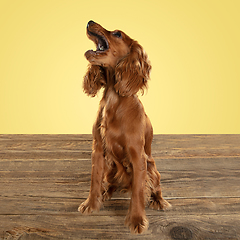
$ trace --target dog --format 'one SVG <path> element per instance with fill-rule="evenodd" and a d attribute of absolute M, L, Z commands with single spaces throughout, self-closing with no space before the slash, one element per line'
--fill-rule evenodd
<path fill-rule="evenodd" d="M 151 69 L 151 65 L 147 55 L 141 45 L 123 32 L 119 30 L 109 31 L 93 21 L 89 21 L 87 25 L 87 37 L 96 44 L 96 51 L 89 50 L 84 54 L 89 63 L 88 69 L 84 78 L 83 85 L 84 92 L 93 98 L 101 88 L 104 88 L 103 96 L 100 102 L 97 118 L 93 126 L 93 132 L 91 184 L 88 198 L 80 205 L 78 209 L 81 213 L 87 214 L 99 210 L 102 202 L 111 198 L 113 193 L 117 190 L 129 191 L 131 194 L 130 206 L 124 223 L 129 227 L 132 233 L 142 233 L 147 229 L 149 224 L 145 212 L 145 205 L 148 204 L 152 209 L 163 210 L 171 206 L 167 201 L 163 199 L 160 184 L 160 176 L 151 153 L 151 145 L 153 137 L 153 129 L 150 121 L 144 110 L 144 108 L 137 95 L 140 90 L 143 93 L 147 86 Z"/>

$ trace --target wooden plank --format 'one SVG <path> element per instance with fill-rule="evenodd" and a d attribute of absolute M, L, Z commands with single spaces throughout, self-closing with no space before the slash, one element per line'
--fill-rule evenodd
<path fill-rule="evenodd" d="M 80 197 L 87 197 L 90 184 L 90 179 L 91 163 L 90 159 L 86 160 L 58 160 L 16 160 L 15 161 L 1 160 L 0 181 L 0 197 L 3 193 L 8 194 L 18 194 L 38 196 L 40 194 L 50 194 L 59 192 L 70 195 L 75 198 Z M 174 159 L 156 159 L 156 164 L 162 177 L 162 186 L 164 195 L 170 198 L 183 197 L 187 198 L 206 197 L 240 197 L 240 157 L 232 158 L 224 158 Z M 21 193 L 17 190 L 21 189 Z"/>
<path fill-rule="evenodd" d="M 240 135 L 155 135 L 152 147 L 156 163 L 162 177 L 163 194 L 173 206 L 171 210 L 164 212 L 145 209 L 150 223 L 149 230 L 144 234 L 140 236 L 131 235 L 124 225 L 124 220 L 129 204 L 129 199 L 128 195 L 115 194 L 112 200 L 106 202 L 100 212 L 89 216 L 83 216 L 77 212 L 78 205 L 87 197 L 90 184 L 91 159 L 91 135 L 0 135 L 0 239 L 136 239 L 240 239 Z"/>
<path fill-rule="evenodd" d="M 33 231 L 37 234 L 47 239 L 53 239 L 54 236 L 60 239 L 80 239 L 88 238 L 91 239 L 101 238 L 114 239 L 159 239 L 171 239 L 171 235 L 175 236 L 173 232 L 182 230 L 183 232 L 178 233 L 178 239 L 238 239 L 240 233 L 239 228 L 240 221 L 239 216 L 235 211 L 239 211 L 240 202 L 239 199 L 231 199 L 230 203 L 227 199 L 213 199 L 191 200 L 188 201 L 180 199 L 172 200 L 171 203 L 175 206 L 172 210 L 165 212 L 157 211 L 146 209 L 147 216 L 149 220 L 150 224 L 149 230 L 142 236 L 135 236 L 130 234 L 123 224 L 129 203 L 127 200 L 113 200 L 106 202 L 105 207 L 99 213 L 95 213 L 89 216 L 84 216 L 76 212 L 78 204 L 78 200 L 69 199 L 63 202 L 61 198 L 55 199 L 47 199 L 43 203 L 41 199 L 30 200 L 31 205 L 28 204 L 29 200 L 19 200 L 20 208 L 26 206 L 25 212 L 12 214 L 0 214 L 0 220 L 3 225 L 1 228 L 7 229 L 7 231 L 2 231 L 2 238 L 8 236 L 9 233 L 13 235 L 17 233 L 21 235 L 25 232 L 21 232 L 24 227 L 27 234 L 31 235 Z M 184 232 L 188 232 L 191 237 L 187 238 L 180 238 Z M 18 206 L 13 200 L 13 209 Z M 221 217 L 219 220 L 219 212 L 221 212 Z M 26 231 L 27 228 L 31 230 Z"/>
<path fill-rule="evenodd" d="M 0 159 L 8 158 L 17 159 L 27 159 L 34 158 L 50 159 L 54 158 L 61 159 L 61 157 L 74 159 L 83 158 L 89 158 L 91 153 L 91 144 L 92 139 L 91 135 L 0 135 Z M 231 157 L 240 156 L 240 135 L 154 135 L 154 138 L 152 146 L 152 152 L 154 157 L 166 159 L 167 158 L 208 157 L 224 157 L 222 156 Z"/>
<path fill-rule="evenodd" d="M 48 214 L 52 215 L 71 214 L 78 214 L 77 209 L 80 203 L 86 199 L 84 198 L 72 198 L 56 196 L 22 196 L 21 198 L 17 195 L 12 197 L 8 197 L 6 202 L 6 197 L 0 197 L 1 203 L 1 215 L 7 215 L 11 216 L 16 215 L 41 215 Z M 199 198 L 191 199 L 183 198 L 167 199 L 174 206 L 165 212 L 152 210 L 147 207 L 145 208 L 149 216 L 158 216 L 162 215 L 167 216 L 184 215 L 190 216 L 200 212 L 204 215 L 218 215 L 219 212 L 224 215 L 239 215 L 240 207 L 240 198 L 214 198 L 209 197 L 207 198 Z M 116 215 L 125 216 L 129 207 L 130 199 L 128 198 L 114 198 L 105 202 L 104 202 L 100 211 L 91 215 L 96 216 L 112 216 Z"/>

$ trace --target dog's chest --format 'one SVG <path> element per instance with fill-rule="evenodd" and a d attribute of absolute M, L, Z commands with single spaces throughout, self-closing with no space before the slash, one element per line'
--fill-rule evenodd
<path fill-rule="evenodd" d="M 120 100 L 116 97 L 116 93 L 114 94 L 109 95 L 103 107 L 102 111 L 101 124 L 100 131 L 104 148 L 106 152 L 106 155 L 111 155 L 120 160 L 120 159 L 124 158 L 125 154 L 125 138 L 123 128 L 124 123 L 122 115 L 122 110 L 121 110 L 123 107 Z"/>
<path fill-rule="evenodd" d="M 121 130 L 122 126 L 122 122 L 120 118 L 117 114 L 118 110 L 118 106 L 107 106 L 107 105 L 103 108 L 102 115 L 101 126 L 100 130 L 103 141 L 104 139 L 105 144 L 109 144 L 116 141 L 116 140 L 120 138 L 122 134 L 123 134 Z"/>
<path fill-rule="evenodd" d="M 119 116 L 119 110 L 118 112 L 120 105 L 119 97 L 114 91 L 110 91 L 110 92 L 106 94 L 106 98 L 104 99 L 102 111 L 101 122 L 101 130 L 102 128 L 101 134 L 104 138 L 106 136 L 106 132 L 115 130 L 119 127 L 121 126 L 120 120 L 118 114 Z"/>

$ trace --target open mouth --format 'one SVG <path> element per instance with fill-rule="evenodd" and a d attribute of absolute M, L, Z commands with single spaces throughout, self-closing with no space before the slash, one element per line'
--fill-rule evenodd
<path fill-rule="evenodd" d="M 87 30 L 90 39 L 95 42 L 96 46 L 96 51 L 93 52 L 103 52 L 109 49 L 109 45 L 107 40 L 106 39 L 103 35 L 100 35 L 94 32 L 92 32 L 88 30 L 88 32 Z"/>

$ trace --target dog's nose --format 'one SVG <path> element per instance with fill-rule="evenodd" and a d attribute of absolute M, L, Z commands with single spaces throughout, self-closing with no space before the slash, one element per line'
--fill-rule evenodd
<path fill-rule="evenodd" d="M 87 25 L 87 27 L 88 27 L 93 24 L 95 24 L 95 22 L 91 20 L 90 20 Z"/>

